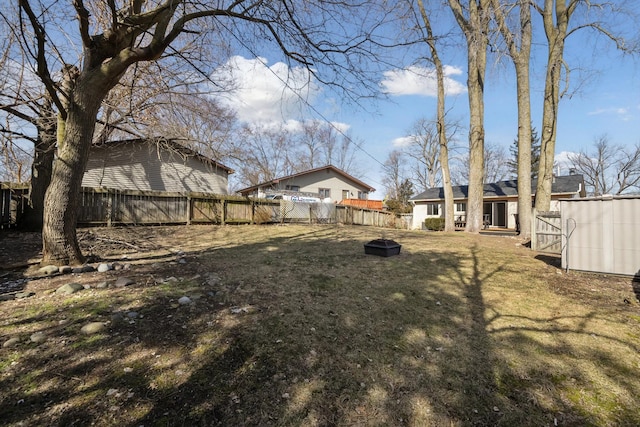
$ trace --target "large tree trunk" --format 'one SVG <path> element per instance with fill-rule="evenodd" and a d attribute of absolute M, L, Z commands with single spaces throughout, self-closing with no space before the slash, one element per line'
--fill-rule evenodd
<path fill-rule="evenodd" d="M 448 150 L 447 129 L 445 115 L 445 102 L 444 73 L 442 64 L 434 48 L 433 58 L 436 66 L 437 84 L 437 124 L 439 143 L 439 153 L 442 177 L 442 181 L 444 194 L 444 206 L 445 226 L 444 231 L 455 231 L 453 193 L 450 172 L 448 157 Z"/>
<path fill-rule="evenodd" d="M 51 181 L 56 142 L 56 121 L 55 112 L 53 111 L 51 99 L 46 97 L 45 102 L 41 108 L 36 126 L 38 134 L 38 138 L 34 148 L 34 157 L 31 169 L 31 173 L 29 197 L 29 204 L 24 214 L 21 225 L 25 230 L 41 231 L 43 226 L 43 220 L 45 193 Z"/>
<path fill-rule="evenodd" d="M 469 175 L 466 232 L 477 233 L 481 230 L 483 223 L 484 159 L 484 82 L 486 66 L 486 57 L 488 42 L 490 0 L 468 0 L 468 18 L 465 17 L 465 13 L 460 0 L 449 0 L 449 4 L 459 26 L 464 33 L 467 45 L 468 67 L 468 77 L 467 81 L 470 116 L 469 137 Z"/>
<path fill-rule="evenodd" d="M 498 0 L 494 0 L 494 15 L 507 46 L 514 65 L 516 76 L 516 91 L 518 111 L 518 151 L 517 162 L 518 184 L 518 213 L 519 233 L 522 238 L 529 239 L 531 235 L 532 196 L 531 183 L 532 132 L 530 94 L 530 60 L 532 33 L 531 18 L 531 6 L 528 0 L 518 0 L 519 16 L 519 37 L 509 29 L 502 4 Z M 520 42 L 518 49 L 518 38 Z"/>
<path fill-rule="evenodd" d="M 554 167 L 555 148 L 559 100 L 560 81 L 562 62 L 561 60 L 562 54 L 556 50 L 549 52 L 549 61 L 545 81 L 540 155 L 537 186 L 535 196 L 535 206 L 537 211 L 548 211 L 550 207 Z"/>
<path fill-rule="evenodd" d="M 548 46 L 548 56 L 545 80 L 540 157 L 537 186 L 535 196 L 535 206 L 537 211 L 548 211 L 550 207 L 552 188 L 558 113 L 558 109 L 560 97 L 560 83 L 562 71 L 565 39 L 567 35 L 568 23 L 572 13 L 576 6 L 577 1 L 571 1 L 568 7 L 564 0 L 560 1 L 545 0 L 545 5 L 543 11 L 543 20 Z"/>
<path fill-rule="evenodd" d="M 45 197 L 45 209 L 43 229 L 43 257 L 42 264 L 67 265 L 83 264 L 84 260 L 77 239 L 76 230 L 81 184 L 95 127 L 95 120 L 98 110 L 107 91 L 102 91 L 88 79 L 79 80 L 77 86 L 72 89 L 71 101 L 67 111 L 63 141 L 58 148 L 58 156 L 54 166 L 52 180 Z"/>
<path fill-rule="evenodd" d="M 445 232 L 455 231 L 453 194 L 448 157 L 448 146 L 446 120 L 445 98 L 444 75 L 443 66 L 438 53 L 430 21 L 422 0 L 418 0 L 418 3 L 428 36 L 427 43 L 429 46 L 432 59 L 435 67 L 437 80 L 437 128 L 439 144 L 439 154 L 441 169 L 445 203 L 444 201 Z"/>
<path fill-rule="evenodd" d="M 469 144 L 469 175 L 468 192 L 467 221 L 465 231 L 477 234 L 481 229 L 483 224 L 483 200 L 484 176 L 484 79 L 486 64 L 486 44 L 479 40 L 474 40 L 469 46 L 469 73 L 468 82 L 470 117 Z"/>
<path fill-rule="evenodd" d="M 518 102 L 518 188 L 518 211 L 519 233 L 522 238 L 530 240 L 531 234 L 532 201 L 531 176 L 531 152 L 532 148 L 531 139 L 532 130 L 531 121 L 530 91 L 529 78 L 529 64 L 528 57 L 526 63 L 519 61 L 514 61 L 516 71 Z"/>

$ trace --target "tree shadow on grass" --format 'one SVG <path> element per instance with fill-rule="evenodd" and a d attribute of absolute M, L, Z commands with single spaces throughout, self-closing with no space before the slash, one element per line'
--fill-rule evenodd
<path fill-rule="evenodd" d="M 199 278 L 124 289 L 111 289 L 90 298 L 88 293 L 65 299 L 32 313 L 14 314 L 16 324 L 23 329 L 32 324 L 51 338 L 43 345 L 25 343 L 14 353 L 2 349 L 3 374 L 0 378 L 0 417 L 8 424 L 26 423 L 56 425 L 116 424 L 129 425 L 554 425 L 554 420 L 573 425 L 599 424 L 597 409 L 581 405 L 570 393 L 593 389 L 591 375 L 582 371 L 580 357 L 607 363 L 601 374 L 627 395 L 639 390 L 627 364 L 599 345 L 585 351 L 581 341 L 594 339 L 590 324 L 607 313 L 586 312 L 577 316 L 540 314 L 504 304 L 523 288 L 512 282 L 519 272 L 508 261 L 473 244 L 467 249 L 445 247 L 444 237 L 432 236 L 433 244 L 423 249 L 423 235 L 400 232 L 386 235 L 404 245 L 400 256 L 385 258 L 364 255 L 362 246 L 370 236 L 329 228 L 301 231 L 290 237 L 274 237 L 243 246 L 227 246 L 187 254 L 190 263 L 198 266 Z M 114 310 L 125 315 L 105 332 L 87 337 L 78 333 L 83 324 L 92 320 L 111 321 Z M 619 405 L 615 420 L 627 425 L 637 420 L 630 405 Z M 594 337 L 618 348 L 638 349 L 603 333 Z M 176 302 L 184 294 L 193 298 L 194 304 L 182 305 Z M 464 235 L 458 244 L 469 244 Z"/>

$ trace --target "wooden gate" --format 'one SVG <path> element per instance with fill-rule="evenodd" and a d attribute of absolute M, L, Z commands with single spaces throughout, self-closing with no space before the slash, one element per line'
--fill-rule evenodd
<path fill-rule="evenodd" d="M 531 240 L 532 250 L 560 254 L 562 250 L 562 234 L 561 217 L 560 212 L 553 211 L 551 212 L 538 212 L 534 210 L 533 214 L 532 235 Z"/>

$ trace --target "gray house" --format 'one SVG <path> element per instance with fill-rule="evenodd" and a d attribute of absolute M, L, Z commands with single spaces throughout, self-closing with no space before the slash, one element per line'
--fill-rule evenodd
<path fill-rule="evenodd" d="M 333 166 L 330 165 L 271 180 L 237 191 L 244 196 L 250 196 L 263 198 L 275 194 L 282 194 L 308 196 L 336 203 L 346 199 L 355 199 L 366 200 L 375 189 L 369 185 Z"/>
<path fill-rule="evenodd" d="M 486 226 L 492 227 L 517 229 L 518 198 L 518 185 L 517 180 L 508 180 L 484 185 L 483 206 L 483 213 Z M 428 189 L 410 199 L 413 203 L 413 221 L 412 228 L 420 229 L 426 218 L 439 218 L 444 217 L 444 191 L 442 187 Z M 559 210 L 559 199 L 586 197 L 583 175 L 571 175 L 554 177 L 552 185 L 552 202 L 551 210 Z M 459 225 L 465 222 L 468 196 L 468 186 L 453 186 L 454 208 L 454 218 Z M 535 196 L 537 180 L 532 180 L 532 204 Z"/>
<path fill-rule="evenodd" d="M 87 166 L 82 183 L 83 187 L 129 190 L 176 192 L 195 192 L 219 194 L 228 194 L 228 175 L 234 173 L 232 169 L 216 161 L 206 157 L 175 141 L 164 139 L 137 139 L 109 142 L 91 147 Z"/>

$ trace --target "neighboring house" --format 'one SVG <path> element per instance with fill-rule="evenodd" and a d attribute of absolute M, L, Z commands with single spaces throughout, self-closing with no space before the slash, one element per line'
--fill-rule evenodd
<path fill-rule="evenodd" d="M 195 192 L 219 194 L 228 194 L 228 176 L 233 170 L 174 141 L 163 139 L 139 139 L 109 142 L 91 147 L 87 165 L 81 186 L 127 190 L 159 191 L 170 192 Z"/>
<path fill-rule="evenodd" d="M 516 229 L 517 225 L 518 201 L 517 180 L 509 180 L 484 185 L 484 202 L 483 211 L 485 224 L 489 227 Z M 443 187 L 429 189 L 410 199 L 414 203 L 412 228 L 421 229 L 425 218 L 444 217 L 444 194 Z M 559 199 L 579 197 L 586 197 L 583 175 L 571 175 L 554 177 L 552 186 L 551 205 L 551 210 L 559 210 Z M 459 226 L 466 221 L 466 215 L 468 195 L 468 186 L 453 186 L 454 208 L 454 218 Z M 537 181 L 532 179 L 532 207 L 535 194 Z"/>
<path fill-rule="evenodd" d="M 330 165 L 279 178 L 237 191 L 244 196 L 264 198 L 270 195 L 282 193 L 287 194 L 297 194 L 314 197 L 333 202 L 339 202 L 345 199 L 359 199 L 366 200 L 371 192 L 375 191 L 374 188 L 341 170 Z"/>

